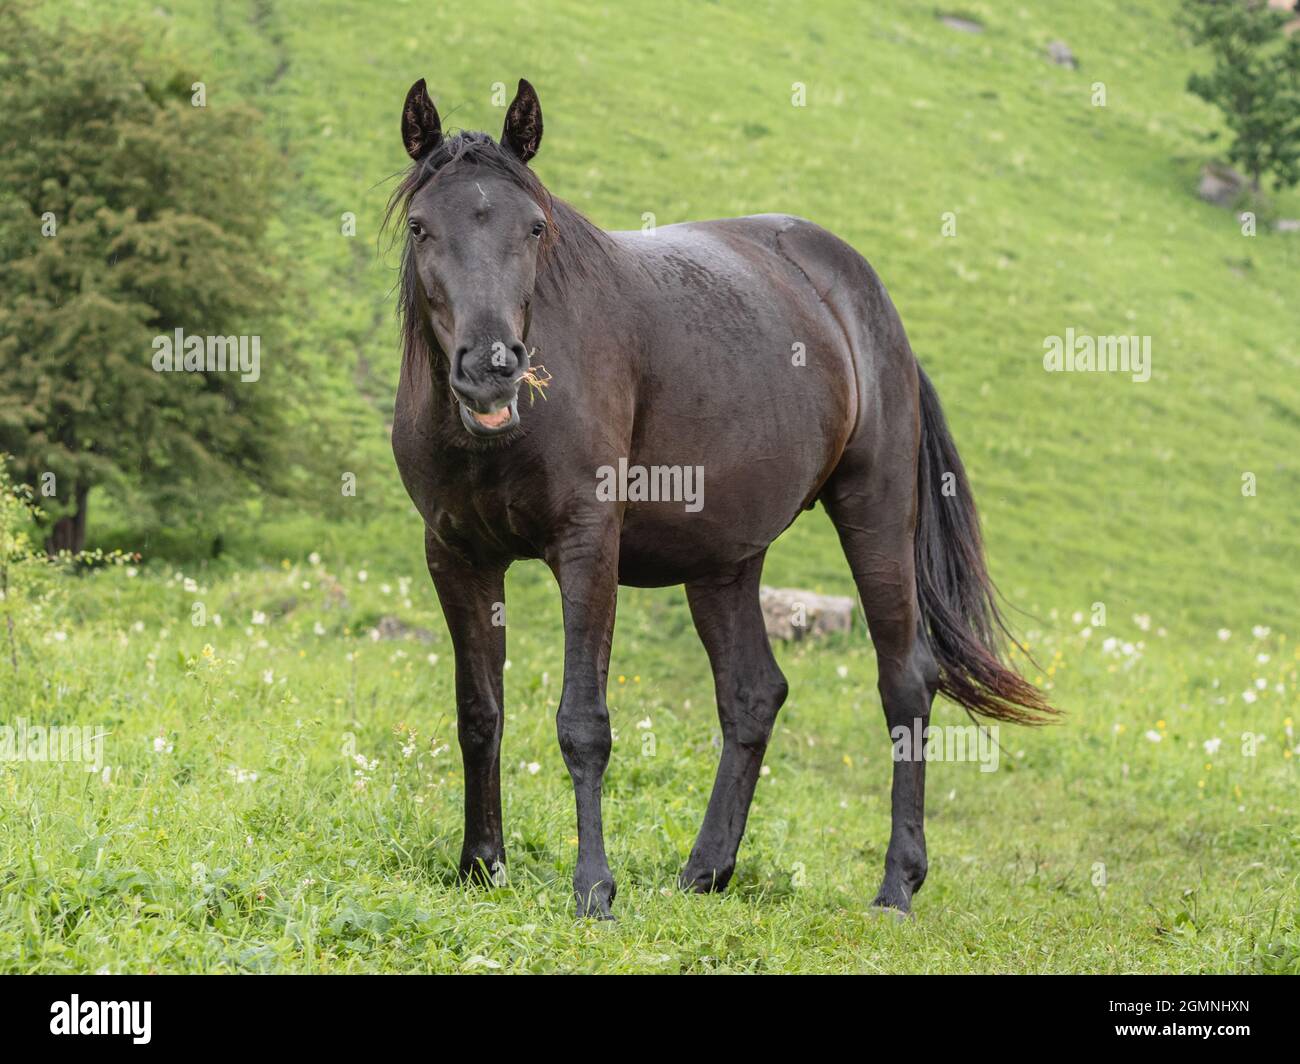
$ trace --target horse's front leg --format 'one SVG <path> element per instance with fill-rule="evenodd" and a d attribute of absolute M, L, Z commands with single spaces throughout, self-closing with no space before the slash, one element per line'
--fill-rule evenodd
<path fill-rule="evenodd" d="M 425 545 L 429 568 L 449 629 L 454 650 L 458 732 L 465 772 L 465 833 L 459 868 L 461 876 L 495 880 L 504 874 L 505 861 L 500 788 L 500 746 L 504 716 L 503 673 L 505 656 L 504 597 L 504 568 L 488 569 L 469 567 L 451 558 L 429 537 Z"/>
<path fill-rule="evenodd" d="M 546 556 L 561 590 L 565 644 L 563 687 L 557 717 L 558 740 L 575 789 L 578 838 L 578 855 L 573 884 L 579 915 L 609 918 L 616 887 L 605 853 L 601 808 L 602 781 L 611 750 L 611 731 L 606 699 L 607 674 L 616 607 L 620 526 L 615 515 L 604 514 L 574 524 Z"/>

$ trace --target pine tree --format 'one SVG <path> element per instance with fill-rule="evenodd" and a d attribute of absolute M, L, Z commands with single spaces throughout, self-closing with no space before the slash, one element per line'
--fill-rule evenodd
<path fill-rule="evenodd" d="M 1193 73 L 1188 80 L 1188 90 L 1220 110 L 1234 139 L 1226 152 L 1229 161 L 1240 166 L 1250 178 L 1253 190 L 1259 193 L 1264 176 L 1271 176 L 1278 190 L 1300 183 L 1300 33 L 1286 35 L 1282 30 L 1291 15 L 1268 7 L 1265 0 L 1188 0 L 1180 16 L 1196 44 L 1208 47 L 1215 63 L 1208 73 Z"/>
<path fill-rule="evenodd" d="M 272 329 L 276 289 L 263 235 L 274 181 L 274 154 L 257 132 L 258 115 L 245 107 L 203 99 L 198 79 L 158 52 L 156 42 L 125 26 L 88 30 L 67 23 L 50 29 L 8 3 L 0 15 L 0 260 L 0 451 L 13 453 L 15 475 L 33 489 L 51 527 L 47 550 L 81 550 L 85 535 L 88 492 L 105 484 L 166 519 L 202 507 L 279 471 L 280 409 L 266 380 L 242 383 L 237 372 L 155 372 L 155 338 L 182 329 L 187 336 L 259 335 Z"/>

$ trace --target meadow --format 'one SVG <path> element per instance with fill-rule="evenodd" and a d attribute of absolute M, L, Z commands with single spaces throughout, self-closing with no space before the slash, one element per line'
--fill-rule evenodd
<path fill-rule="evenodd" d="M 8 972 L 1300 972 L 1300 828 L 1296 820 L 1300 701 L 1300 373 L 1300 237 L 1268 231 L 1272 216 L 1300 217 L 1300 195 L 1275 196 L 1256 236 L 1194 194 L 1215 114 L 1183 90 L 1197 59 L 1173 27 L 1174 3 L 962 3 L 983 33 L 954 32 L 925 4 L 684 3 L 598 7 L 583 3 L 380 4 L 129 0 L 110 13 L 155 22 L 209 82 L 210 107 L 238 98 L 261 107 L 284 159 L 285 191 L 272 227 L 299 300 L 293 317 L 264 330 L 263 377 L 273 376 L 276 343 L 305 353 L 315 398 L 354 426 L 337 466 L 356 475 L 355 497 L 323 482 L 312 508 L 258 499 L 214 528 L 141 529 L 108 491 L 93 497 L 91 543 L 140 557 L 56 581 L 24 617 L 16 663 L 0 657 L 0 718 L 103 731 L 102 764 L 0 762 L 0 970 Z M 808 216 L 852 242 L 879 270 L 940 393 L 980 502 L 992 571 L 1032 660 L 1019 663 L 1067 712 L 1060 726 L 1001 730 L 998 770 L 947 761 L 929 769 L 929 877 L 908 921 L 871 912 L 888 838 L 890 753 L 866 630 L 776 648 L 790 684 L 729 892 L 700 898 L 675 890 L 711 786 L 719 740 L 708 669 L 681 590 L 622 590 L 609 693 L 616 738 L 605 790 L 605 836 L 619 887 L 615 923 L 575 921 L 569 889 L 576 846 L 572 789 L 554 736 L 562 654 L 557 591 L 539 562 L 510 570 L 503 781 L 510 880 L 489 888 L 456 883 L 462 804 L 450 643 L 422 562 L 422 528 L 399 485 L 386 438 L 398 358 L 391 289 L 396 261 L 377 230 L 402 155 L 397 118 L 407 86 L 426 76 L 447 123 L 498 132 L 494 85 L 527 76 L 541 94 L 547 137 L 534 167 L 549 187 L 608 229 L 775 210 Z M 853 584 L 821 509 L 805 515 L 770 552 L 765 583 L 849 595 Z M 1044 339 L 1070 330 L 1152 337 L 1152 377 L 1043 371 Z M 1051 64 L 1045 46 L 1059 37 L 1079 56 L 1078 70 Z M 98 19 L 111 5 L 69 1 L 58 8 Z M 938 723 L 966 723 L 956 707 L 937 703 Z"/>

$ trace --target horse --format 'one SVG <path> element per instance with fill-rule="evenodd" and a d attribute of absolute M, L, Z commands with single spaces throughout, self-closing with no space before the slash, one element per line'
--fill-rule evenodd
<path fill-rule="evenodd" d="M 1007 630 L 989 577 L 971 488 L 932 384 L 917 362 L 896 311 L 877 273 L 853 247 L 807 219 L 777 214 L 668 225 L 649 231 L 604 231 L 546 189 L 529 165 L 540 147 L 544 125 L 537 92 L 521 78 L 498 140 L 480 131 L 445 132 L 424 78 L 411 86 L 401 113 L 401 138 L 411 161 L 389 201 L 385 222 L 403 224 L 398 296 L 402 357 L 391 435 L 399 476 L 423 521 L 428 568 L 454 646 L 457 728 L 464 766 L 464 837 L 458 871 L 464 879 L 497 879 L 505 870 L 500 784 L 505 650 L 504 575 L 515 559 L 541 559 L 559 584 L 563 623 L 563 678 L 555 725 L 575 796 L 579 844 L 572 886 L 579 916 L 610 918 L 616 889 L 603 838 L 601 794 L 612 743 L 606 691 L 618 586 L 684 586 L 691 616 L 710 662 L 723 741 L 715 785 L 678 885 L 693 892 L 722 891 L 731 878 L 766 748 L 789 687 L 769 645 L 758 592 L 767 547 L 804 511 L 821 502 L 833 523 L 861 600 L 878 664 L 878 687 L 889 732 L 927 728 L 936 692 L 989 720 L 1047 723 L 1058 711 L 1005 661 Z M 894 750 L 891 831 L 875 907 L 906 914 L 927 873 L 924 813 L 925 762 Z M 546 401 L 518 403 L 523 385 Z"/>

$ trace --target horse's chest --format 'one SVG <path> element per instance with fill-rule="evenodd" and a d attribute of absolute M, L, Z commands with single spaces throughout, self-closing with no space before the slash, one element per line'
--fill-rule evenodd
<path fill-rule="evenodd" d="M 446 549 L 467 561 L 493 563 L 540 555 L 544 538 L 541 522 L 526 492 L 520 493 L 500 471 L 494 472 L 472 467 L 446 471 L 450 474 L 434 478 L 428 491 L 415 502 L 429 529 Z"/>

